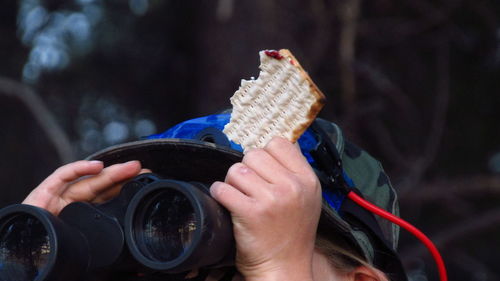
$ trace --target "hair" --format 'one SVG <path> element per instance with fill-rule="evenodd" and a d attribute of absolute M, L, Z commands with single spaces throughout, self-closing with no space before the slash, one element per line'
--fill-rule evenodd
<path fill-rule="evenodd" d="M 331 234 L 329 238 L 318 234 L 315 241 L 315 247 L 319 252 L 327 257 L 329 264 L 337 270 L 341 275 L 349 275 L 361 266 L 365 266 L 367 268 L 381 281 L 389 281 L 388 277 L 381 271 L 370 264 L 361 257 L 352 246 L 350 246 L 344 239 L 336 239 Z"/>

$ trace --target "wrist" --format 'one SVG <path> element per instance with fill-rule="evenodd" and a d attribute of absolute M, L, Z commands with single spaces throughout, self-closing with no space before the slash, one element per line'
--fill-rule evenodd
<path fill-rule="evenodd" d="M 284 280 L 291 281 L 313 281 L 312 268 L 308 265 L 302 264 L 298 266 L 290 266 L 286 268 L 277 268 L 265 270 L 266 269 L 255 270 L 251 272 L 243 272 L 244 278 L 245 276 L 245 281 L 280 281 Z"/>
<path fill-rule="evenodd" d="M 290 281 L 313 281 L 313 279 L 312 274 L 303 274 L 299 275 L 292 273 L 286 272 L 283 272 L 279 273 L 269 273 L 261 274 L 257 276 L 248 276 L 248 277 L 244 275 L 245 279 L 243 280 L 248 281 L 281 281 L 285 280 Z"/>

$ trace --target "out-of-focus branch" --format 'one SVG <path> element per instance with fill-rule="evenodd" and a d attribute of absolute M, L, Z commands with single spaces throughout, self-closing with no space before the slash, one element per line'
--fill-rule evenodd
<path fill-rule="evenodd" d="M 356 95 L 355 78 L 354 66 L 355 56 L 355 47 L 357 31 L 357 24 L 360 8 L 360 0 L 341 0 L 339 6 L 339 17 L 341 25 L 339 48 L 339 55 L 340 73 L 343 104 L 347 118 L 353 114 L 355 110 Z"/>
<path fill-rule="evenodd" d="M 446 116 L 449 103 L 449 95 L 450 73 L 449 66 L 450 62 L 449 55 L 449 43 L 445 41 L 438 45 L 436 51 L 436 69 L 437 74 L 436 97 L 434 101 L 433 118 L 431 122 L 431 127 L 426 140 L 422 155 L 414 164 L 404 184 L 400 187 L 401 192 L 407 192 L 414 189 L 412 188 L 420 182 L 422 177 L 435 159 L 442 139 L 443 133 L 446 123 Z"/>
<path fill-rule="evenodd" d="M 384 99 L 386 98 L 395 107 L 391 107 L 391 111 L 396 111 L 401 114 L 401 120 L 404 120 L 406 127 L 409 124 L 416 124 L 421 123 L 420 115 L 416 106 L 410 99 L 408 95 L 381 70 L 365 62 L 357 61 L 355 67 L 358 74 L 364 79 L 370 82 L 371 84 Z M 363 118 L 368 125 L 367 128 L 374 137 L 374 141 L 376 141 L 380 150 L 385 156 L 390 161 L 400 168 L 409 170 L 411 161 L 408 156 L 403 154 L 403 152 L 399 150 L 397 145 L 393 139 L 391 132 L 376 114 L 370 114 L 369 118 Z M 390 110 L 382 107 L 380 110 Z M 359 109 L 357 113 L 364 114 Z M 389 103 L 384 102 L 384 105 Z"/>
<path fill-rule="evenodd" d="M 327 6 L 323 0 L 314 0 L 309 2 L 314 20 L 315 26 L 312 40 L 308 40 L 308 50 L 307 55 L 311 69 L 315 69 L 325 61 L 325 58 L 329 58 L 328 53 L 332 49 L 330 44 L 332 40 L 334 32 L 332 23 L 332 19 L 336 13 L 335 5 Z"/>
<path fill-rule="evenodd" d="M 355 66 L 355 68 L 358 74 L 364 79 L 368 80 L 381 96 L 385 97 L 393 103 L 398 109 L 392 109 L 404 114 L 405 120 L 408 120 L 412 122 L 421 122 L 417 108 L 414 102 L 410 99 L 408 94 L 381 69 L 361 60 L 357 60 Z"/>
<path fill-rule="evenodd" d="M 234 0 L 220 0 L 217 2 L 216 13 L 216 19 L 221 22 L 225 22 L 229 20 L 233 15 L 234 5 Z"/>
<path fill-rule="evenodd" d="M 434 106 L 434 114 L 430 132 L 426 144 L 424 152 L 425 157 L 424 157 L 422 165 L 424 170 L 433 162 L 435 158 L 442 139 L 443 133 L 446 123 L 446 116 L 449 103 L 450 89 L 450 73 L 449 66 L 450 62 L 449 55 L 449 47 L 447 42 L 446 42 L 438 46 L 436 54 L 436 60 L 438 77 L 437 86 L 437 93 Z"/>
<path fill-rule="evenodd" d="M 443 231 L 430 238 L 441 251 L 454 242 L 465 237 L 477 234 L 490 228 L 500 226 L 500 207 L 481 214 L 475 214 L 467 220 L 462 220 L 454 225 L 446 227 L 442 227 Z M 426 255 L 426 249 L 421 244 L 417 244 L 407 249 L 403 249 L 400 254 L 403 260 L 413 258 L 411 257 Z"/>
<path fill-rule="evenodd" d="M 409 163 L 408 158 L 398 149 L 396 144 L 393 139 L 389 130 L 384 124 L 378 117 L 373 116 L 373 118 L 371 118 L 366 122 L 369 122 L 368 130 L 375 136 L 374 140 L 377 144 L 380 150 L 385 156 L 385 157 L 391 161 L 400 168 L 407 169 L 409 168 Z"/>
<path fill-rule="evenodd" d="M 429 182 L 422 182 L 418 187 L 409 192 L 400 194 L 400 204 L 409 210 L 414 209 L 426 204 L 438 203 L 446 209 L 449 214 L 465 217 L 474 212 L 476 208 L 471 200 L 473 197 L 480 198 L 485 198 L 489 196 L 500 196 L 500 176 L 490 175 L 474 175 L 451 178 L 442 178 Z"/>
<path fill-rule="evenodd" d="M 413 189 L 408 196 L 402 194 L 400 197 L 400 202 L 404 205 L 420 205 L 433 202 L 440 201 L 459 196 L 470 198 L 471 191 L 477 194 L 483 194 L 500 195 L 500 176 L 490 175 L 473 175 L 465 177 L 449 178 L 443 178 L 433 181 L 424 183 L 418 188 Z"/>
<path fill-rule="evenodd" d="M 20 99 L 28 108 L 54 146 L 62 163 L 66 163 L 75 160 L 74 152 L 68 137 L 61 128 L 52 114 L 42 100 L 33 89 L 21 83 L 11 79 L 0 77 L 0 93 L 9 96 Z"/>
<path fill-rule="evenodd" d="M 433 1 L 421 1 L 407 0 L 402 2 L 410 8 L 414 12 L 420 14 L 417 19 L 411 19 L 403 17 L 387 17 L 364 20 L 359 23 L 361 32 L 363 37 L 367 37 L 378 46 L 392 46 L 407 43 L 407 40 L 411 40 L 417 36 L 421 36 L 426 34 L 427 39 L 421 41 L 433 41 L 436 33 L 432 31 L 440 28 L 440 26 L 447 25 L 448 31 L 452 31 L 457 36 L 462 36 L 464 35 L 458 26 L 454 25 L 450 19 L 457 8 L 463 5 L 464 0 L 447 0 L 438 7 Z M 441 33 L 437 37 L 442 38 Z"/>

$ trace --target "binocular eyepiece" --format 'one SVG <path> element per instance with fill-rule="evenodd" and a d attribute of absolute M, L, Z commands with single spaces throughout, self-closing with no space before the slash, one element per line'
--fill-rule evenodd
<path fill-rule="evenodd" d="M 57 217 L 40 208 L 27 205 L 12 205 L 0 210 L 0 281 L 50 281 L 84 279 L 87 275 L 99 272 L 134 272 L 175 274 L 193 269 L 226 266 L 234 262 L 234 242 L 230 214 L 209 195 L 207 185 L 199 182 L 188 182 L 161 178 L 154 174 L 142 174 L 125 184 L 118 196 L 107 202 L 95 205 L 83 202 L 75 202 L 65 207 Z"/>

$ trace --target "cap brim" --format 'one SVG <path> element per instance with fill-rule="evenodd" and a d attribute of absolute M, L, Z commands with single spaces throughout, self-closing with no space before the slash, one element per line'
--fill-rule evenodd
<path fill-rule="evenodd" d="M 133 160 L 139 160 L 143 168 L 147 168 L 163 177 L 176 180 L 206 182 L 211 184 L 214 181 L 223 181 L 228 169 L 235 163 L 240 162 L 243 156 L 241 152 L 222 146 L 211 143 L 193 140 L 183 139 L 152 139 L 138 141 L 116 145 L 97 152 L 86 158 L 89 160 L 98 160 L 103 161 L 106 167 L 114 164 L 121 163 Z"/>

